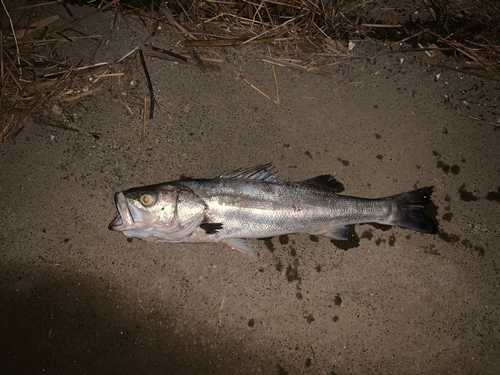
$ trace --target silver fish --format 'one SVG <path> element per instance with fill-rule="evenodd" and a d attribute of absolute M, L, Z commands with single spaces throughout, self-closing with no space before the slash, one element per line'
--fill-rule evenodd
<path fill-rule="evenodd" d="M 115 201 L 119 215 L 109 225 L 109 229 L 122 232 L 126 236 L 154 242 L 189 243 L 215 242 L 255 257 L 255 252 L 248 244 L 244 238 L 262 238 L 294 233 L 306 233 L 338 240 L 347 240 L 347 225 L 362 223 L 376 223 L 395 226 L 430 234 L 437 233 L 437 224 L 424 213 L 424 206 L 431 202 L 432 186 L 389 197 L 376 199 L 359 198 L 336 194 L 343 187 L 330 175 L 324 175 L 298 182 L 279 182 L 270 171 L 271 163 L 225 174 L 213 179 L 183 180 L 126 190 L 115 194 Z"/>

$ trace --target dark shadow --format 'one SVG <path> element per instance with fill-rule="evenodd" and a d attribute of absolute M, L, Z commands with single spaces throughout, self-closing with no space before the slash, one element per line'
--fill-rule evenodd
<path fill-rule="evenodd" d="M 210 345 L 204 345 L 193 333 L 197 324 L 176 324 L 167 311 L 143 311 L 138 304 L 131 304 L 138 299 L 121 296 L 107 281 L 80 274 L 71 274 L 60 267 L 53 266 L 28 272 L 26 266 L 6 268 L 4 263 L 1 279 L 0 330 L 0 374 L 33 374 L 40 373 L 63 374 L 211 374 L 220 366 L 230 372 L 237 366 L 238 357 L 244 354 L 233 344 L 226 344 L 226 337 L 212 337 Z M 221 363 L 221 353 L 232 353 L 225 358 Z"/>

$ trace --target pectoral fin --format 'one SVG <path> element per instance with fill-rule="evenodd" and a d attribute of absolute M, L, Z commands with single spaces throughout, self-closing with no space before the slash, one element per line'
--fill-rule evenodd
<path fill-rule="evenodd" d="M 214 234 L 218 233 L 219 230 L 223 228 L 223 224 L 221 223 L 204 223 L 200 224 L 200 226 L 204 231 L 205 229 L 206 234 Z"/>
<path fill-rule="evenodd" d="M 248 244 L 246 240 L 242 239 L 227 239 L 219 243 L 230 248 L 238 251 L 245 254 L 255 257 L 256 255 L 255 251 Z"/>
<path fill-rule="evenodd" d="M 345 226 L 338 226 L 340 227 L 336 227 L 324 232 L 320 232 L 320 231 L 313 233 L 309 233 L 311 234 L 324 237 L 331 239 L 338 240 L 348 240 L 347 231 L 347 227 Z"/>

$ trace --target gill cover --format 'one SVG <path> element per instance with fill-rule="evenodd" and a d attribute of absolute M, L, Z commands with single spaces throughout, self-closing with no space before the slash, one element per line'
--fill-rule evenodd
<path fill-rule="evenodd" d="M 146 241 L 161 242 L 183 242 L 197 229 L 204 219 L 207 207 L 203 200 L 188 188 L 169 185 L 158 185 L 149 187 L 131 189 L 122 193 L 126 202 L 119 201 L 117 196 L 117 207 L 123 222 L 121 228 L 112 229 L 122 231 L 126 236 L 140 238 Z"/>

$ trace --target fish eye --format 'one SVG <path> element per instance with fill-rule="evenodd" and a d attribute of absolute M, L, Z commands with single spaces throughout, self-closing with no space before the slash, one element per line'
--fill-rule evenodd
<path fill-rule="evenodd" d="M 145 206 L 150 206 L 155 203 L 155 195 L 150 193 L 146 194 L 143 194 L 140 198 L 140 202 Z"/>

